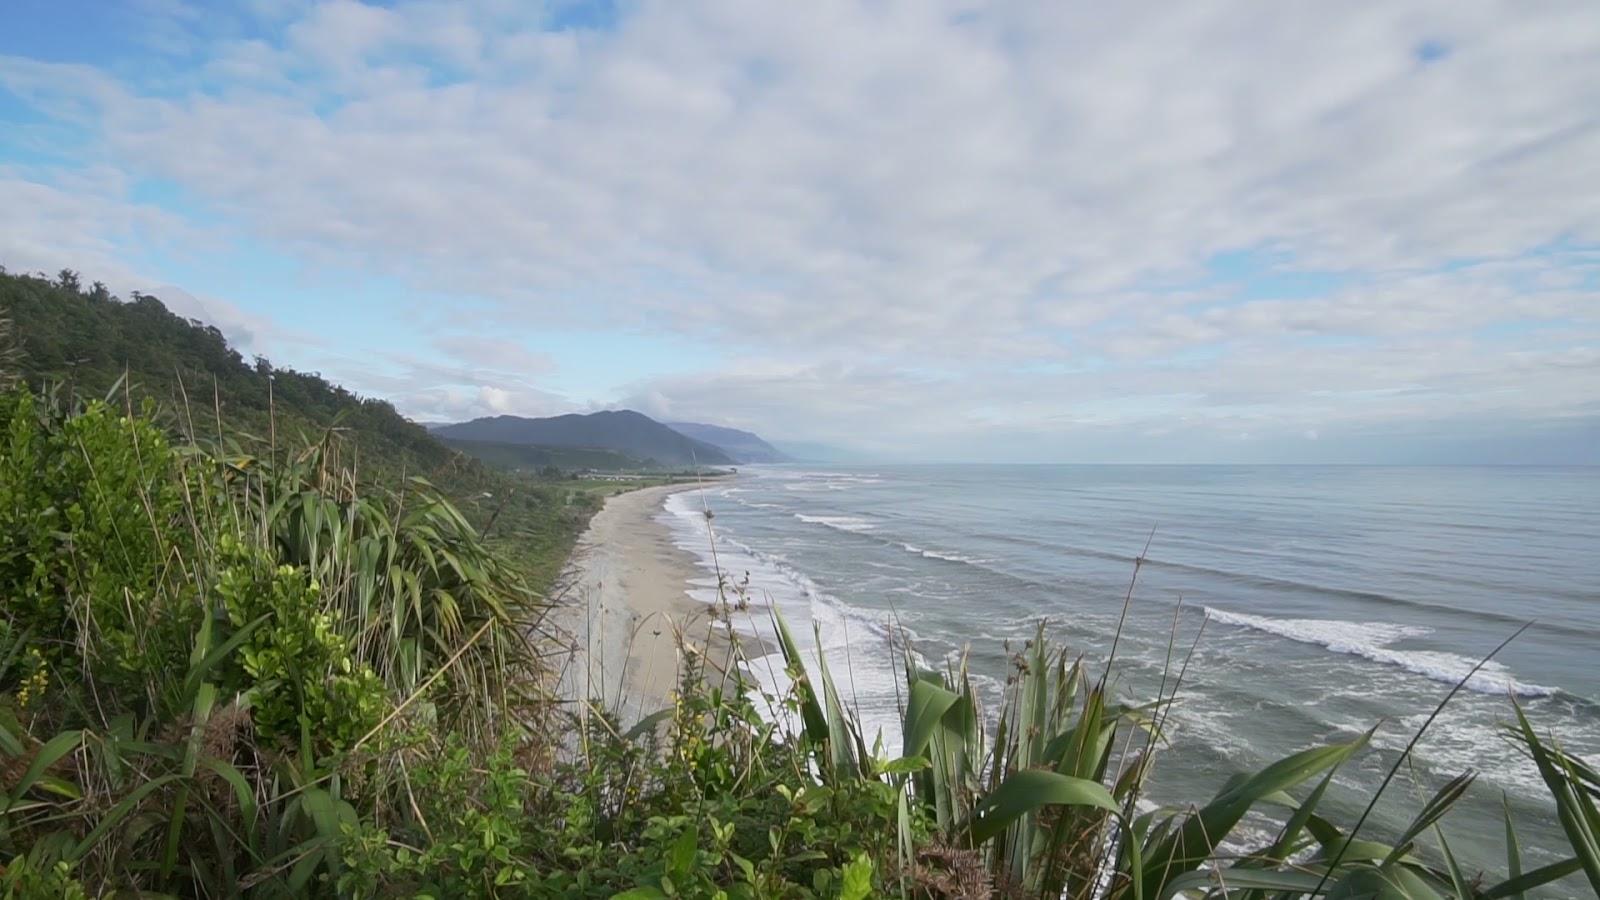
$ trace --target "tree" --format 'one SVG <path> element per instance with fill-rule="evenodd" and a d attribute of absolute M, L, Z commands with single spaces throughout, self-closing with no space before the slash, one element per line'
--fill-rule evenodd
<path fill-rule="evenodd" d="M 81 281 L 78 273 L 70 269 L 62 268 L 58 274 L 57 286 L 63 289 L 77 293 L 81 290 Z"/>
<path fill-rule="evenodd" d="M 15 339 L 11 320 L 0 314 L 0 392 L 12 390 L 20 378 L 21 351 Z"/>

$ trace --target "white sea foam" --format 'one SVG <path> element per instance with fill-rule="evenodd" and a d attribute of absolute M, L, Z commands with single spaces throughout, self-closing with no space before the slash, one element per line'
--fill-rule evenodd
<path fill-rule="evenodd" d="M 900 546 L 909 553 L 921 556 L 925 558 L 942 560 L 952 562 L 972 564 L 980 564 L 988 561 L 987 560 L 945 551 L 933 550 L 907 543 L 901 543 Z"/>
<path fill-rule="evenodd" d="M 1337 653 L 1347 654 L 1398 667 L 1433 680 L 1449 684 L 1460 682 L 1477 663 L 1477 659 L 1442 651 L 1392 648 L 1391 643 L 1432 633 L 1428 628 L 1389 623 L 1315 619 L 1280 619 L 1233 612 L 1207 607 L 1206 611 L 1213 620 L 1223 624 L 1246 628 L 1320 646 Z M 1517 681 L 1505 666 L 1492 660 L 1469 679 L 1464 686 L 1476 692 L 1502 695 L 1508 692 L 1524 697 L 1542 697 L 1556 694 L 1556 688 Z"/>
<path fill-rule="evenodd" d="M 966 556 L 959 554 L 925 549 L 920 552 L 925 558 L 938 559 L 951 562 L 974 564 L 981 564 L 988 560 Z"/>
<path fill-rule="evenodd" d="M 752 609 L 733 614 L 735 629 L 776 646 L 775 628 L 763 606 L 781 611 L 809 668 L 814 669 L 817 653 L 825 659 L 843 702 L 859 712 L 868 746 L 881 731 L 887 749 L 899 748 L 899 651 L 891 645 L 889 628 L 884 616 L 849 606 L 823 589 L 780 554 L 760 551 L 725 533 L 722 527 L 715 528 L 715 560 L 699 501 L 681 493 L 668 496 L 662 520 L 672 529 L 676 544 L 696 556 L 707 575 L 694 581 L 690 595 L 706 603 L 718 602 L 716 573 L 719 567 L 728 583 L 748 581 Z M 781 698 L 790 687 L 781 654 L 751 660 L 748 669 L 763 690 Z M 777 708 L 766 711 L 776 720 L 786 716 Z"/>
<path fill-rule="evenodd" d="M 791 470 L 775 471 L 769 470 L 756 473 L 758 477 L 783 482 L 783 488 L 789 491 L 807 493 L 850 490 L 856 486 L 878 484 L 884 480 L 878 473 L 857 473 Z"/>
<path fill-rule="evenodd" d="M 876 526 L 872 523 L 862 518 L 849 516 L 832 516 L 810 515 L 799 513 L 793 513 L 794 517 L 802 522 L 810 524 L 819 524 L 845 532 L 860 532 L 873 530 Z"/>

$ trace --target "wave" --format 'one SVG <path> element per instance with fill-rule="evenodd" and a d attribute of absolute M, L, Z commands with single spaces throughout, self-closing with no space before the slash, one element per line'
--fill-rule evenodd
<path fill-rule="evenodd" d="M 872 530 L 876 527 L 873 523 L 859 517 L 845 516 L 832 516 L 810 515 L 795 512 L 793 516 L 800 521 L 809 524 L 820 524 L 837 530 L 854 533 Z"/>
<path fill-rule="evenodd" d="M 1461 682 L 1478 662 L 1474 659 L 1443 651 L 1393 649 L 1390 645 L 1398 641 L 1425 636 L 1432 631 L 1428 628 L 1387 623 L 1316 619 L 1280 619 L 1226 611 L 1207 606 L 1205 610 L 1210 618 L 1223 624 L 1250 629 L 1300 642 L 1321 646 L 1336 653 L 1351 655 L 1398 667 L 1433 680 L 1452 685 Z M 1557 688 L 1517 681 L 1503 664 L 1491 661 L 1465 682 L 1466 689 L 1488 694 L 1504 694 L 1508 692 L 1521 697 L 1548 697 L 1559 693 Z"/>
<path fill-rule="evenodd" d="M 898 545 L 908 552 L 925 558 L 972 565 L 980 565 L 989 561 L 988 560 L 961 555 L 956 553 L 922 548 L 908 543 L 902 543 Z"/>
<path fill-rule="evenodd" d="M 1446 613 L 1514 626 L 1525 625 L 1525 618 L 1491 610 L 1450 605 L 1374 591 L 1237 571 L 1230 569 L 1163 559 L 1153 556 L 1145 556 L 1142 567 L 1205 576 L 1256 589 L 1295 591 L 1360 602 L 1401 606 L 1422 611 Z M 989 533 L 975 533 L 977 538 L 1088 558 L 1123 563 L 1132 568 L 1137 554 L 1052 542 L 1020 535 Z M 1571 637 L 1600 637 L 1600 629 L 1567 622 L 1541 621 L 1534 622 L 1531 631 L 1543 631 Z M 1159 552 L 1160 535 L 1152 552 Z"/>
<path fill-rule="evenodd" d="M 812 493 L 831 491 L 845 491 L 861 485 L 874 485 L 882 482 L 884 478 L 876 473 L 856 473 L 805 471 L 761 472 L 758 477 L 775 480 L 781 483 L 784 490 L 793 492 Z"/>
<path fill-rule="evenodd" d="M 764 606 L 781 612 L 789 620 L 792 634 L 809 667 L 819 654 L 827 661 L 845 702 L 860 712 L 867 735 L 880 730 L 891 747 L 899 743 L 899 707 L 901 687 L 899 662 L 907 640 L 914 645 L 918 635 L 902 625 L 891 624 L 889 612 L 856 607 L 827 592 L 781 554 L 760 550 L 739 540 L 720 527 L 715 529 L 715 557 L 708 546 L 700 513 L 675 494 L 666 499 L 663 518 L 675 534 L 675 545 L 695 555 L 705 576 L 695 580 L 690 595 L 707 604 L 717 603 L 716 572 L 735 583 L 750 578 L 752 607 L 734 615 L 735 628 L 763 639 L 770 649 L 778 645 L 773 621 L 759 610 Z M 768 694 L 782 698 L 790 686 L 781 654 L 750 659 L 747 669 Z M 767 711 L 775 721 L 787 721 L 781 708 Z"/>

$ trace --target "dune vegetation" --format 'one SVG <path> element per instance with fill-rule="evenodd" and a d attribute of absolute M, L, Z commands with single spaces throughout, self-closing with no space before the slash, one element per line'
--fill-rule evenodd
<path fill-rule="evenodd" d="M 1600 891 L 1600 777 L 1512 704 L 1507 733 L 1538 766 L 1570 844 L 1561 862 L 1527 870 L 1509 816 L 1503 871 L 1461 871 L 1444 831 L 1471 773 L 1437 785 L 1403 834 L 1378 835 L 1318 813 L 1335 771 L 1363 752 L 1365 740 L 1311 747 L 1257 771 L 1219 778 L 1214 795 L 1163 808 L 1142 802 L 1171 706 L 1182 701 L 1182 654 L 1155 698 L 1116 697 L 1106 672 L 1073 657 L 1070 634 L 1039 633 L 1016 653 L 1000 709 L 985 710 L 960 665 L 931 672 L 906 648 L 902 746 L 885 748 L 863 733 L 825 664 L 801 656 L 781 619 L 777 622 L 794 687 L 786 696 L 767 695 L 739 673 L 705 666 L 695 635 L 679 635 L 688 664 L 671 706 L 626 726 L 597 703 L 550 695 L 562 640 L 546 630 L 548 572 L 517 561 L 534 539 L 493 514 L 462 511 L 459 482 L 424 477 L 444 466 L 451 478 L 510 491 L 516 484 L 443 454 L 432 469 L 418 462 L 432 447 L 376 409 L 382 425 L 278 421 L 273 404 L 234 421 L 219 401 L 199 428 L 199 401 L 137 388 L 121 374 L 95 389 L 30 369 L 28 320 L 14 311 L 0 353 L 0 743 L 0 895 L 11 897 L 131 896 L 268 897 L 1107 897 L 1523 897 L 1555 883 Z M 1239 849 L 1230 839 L 1250 811 L 1268 810 L 1281 825 L 1271 843 Z M 10 284 L 9 290 L 60 304 L 92 299 L 77 284 Z M 570 503 L 554 495 L 519 511 L 524 521 L 564 514 Z M 262 370 L 221 356 L 218 373 Z"/>

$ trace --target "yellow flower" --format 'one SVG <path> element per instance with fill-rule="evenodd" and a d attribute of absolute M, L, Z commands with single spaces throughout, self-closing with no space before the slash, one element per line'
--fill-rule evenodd
<path fill-rule="evenodd" d="M 48 687 L 49 681 L 48 665 L 37 648 L 30 648 L 28 655 L 33 662 L 35 667 L 34 672 L 24 680 L 17 694 L 17 702 L 19 711 L 25 711 L 34 699 L 44 694 Z"/>

